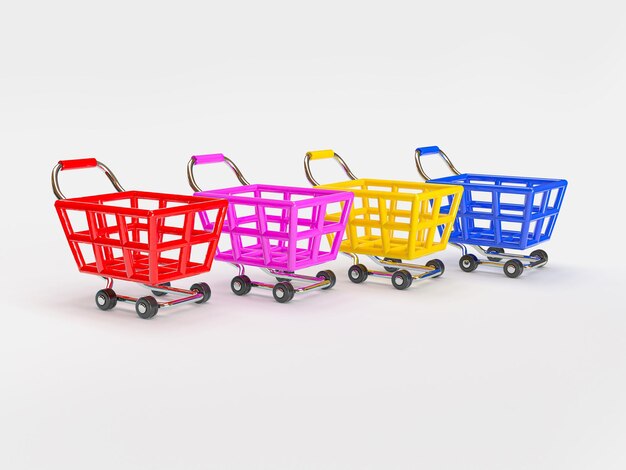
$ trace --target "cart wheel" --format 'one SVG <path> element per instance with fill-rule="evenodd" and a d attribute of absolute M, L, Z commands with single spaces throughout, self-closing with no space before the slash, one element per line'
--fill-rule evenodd
<path fill-rule="evenodd" d="M 489 253 L 495 253 L 504 254 L 504 252 L 505 252 L 503 248 L 495 247 L 490 247 L 486 250 L 488 254 Z M 502 260 L 503 259 L 499 257 L 487 256 L 488 260 L 494 262 L 498 262 Z"/>
<path fill-rule="evenodd" d="M 517 259 L 512 259 L 507 261 L 504 265 L 503 269 L 506 276 L 510 278 L 515 278 L 519 277 L 522 273 L 524 269 L 522 262 Z"/>
<path fill-rule="evenodd" d="M 367 278 L 369 274 L 366 266 L 362 264 L 357 264 L 350 267 L 348 272 L 348 276 L 350 280 L 354 283 L 360 283 L 364 282 Z"/>
<path fill-rule="evenodd" d="M 437 259 L 432 259 L 434 260 L 429 260 L 426 264 L 426 266 L 435 268 L 436 269 L 440 270 L 440 273 L 432 277 L 440 277 L 445 271 L 445 266 L 443 262 L 441 260 Z"/>
<path fill-rule="evenodd" d="M 196 291 L 203 294 L 203 297 L 194 302 L 200 304 L 207 302 L 211 296 L 211 290 L 208 284 L 204 282 L 194 283 L 190 288 L 191 291 Z"/>
<path fill-rule="evenodd" d="M 135 304 L 135 309 L 139 317 L 143 319 L 149 319 L 153 317 L 157 314 L 159 306 L 155 298 L 151 296 L 147 296 L 138 299 Z"/>
<path fill-rule="evenodd" d="M 242 296 L 247 294 L 252 290 L 252 285 L 251 281 L 249 277 L 245 275 L 235 276 L 231 281 L 231 289 L 235 295 Z"/>
<path fill-rule="evenodd" d="M 295 292 L 293 286 L 288 282 L 279 282 L 274 286 L 273 291 L 273 296 L 276 301 L 280 303 L 286 303 L 293 299 Z"/>
<path fill-rule="evenodd" d="M 115 307 L 117 303 L 117 297 L 115 293 L 112 289 L 102 289 L 97 292 L 95 298 L 96 304 L 100 309 L 105 311 L 111 309 Z"/>
<path fill-rule="evenodd" d="M 152 290 L 153 295 L 157 296 L 158 297 L 162 296 L 167 295 L 167 293 L 159 291 Z M 171 285 L 170 281 L 165 283 L 159 284 L 158 286 L 170 287 Z"/>
<path fill-rule="evenodd" d="M 545 262 L 539 267 L 542 267 L 547 263 L 548 259 L 548 253 L 543 250 L 539 249 L 532 252 L 531 252 L 530 256 L 532 257 L 536 257 L 543 261 Z"/>
<path fill-rule="evenodd" d="M 465 272 L 471 272 L 475 270 L 479 264 L 478 259 L 474 254 L 468 254 L 461 257 L 459 261 L 459 265 L 461 269 Z"/>
<path fill-rule="evenodd" d="M 385 271 L 392 273 L 397 271 L 399 268 L 384 266 Z M 400 263 L 403 261 L 401 259 L 389 258 L 384 258 L 383 261 L 388 261 Z"/>
<path fill-rule="evenodd" d="M 413 278 L 410 272 L 406 270 L 401 269 L 396 271 L 392 276 L 392 283 L 395 288 L 399 290 L 404 290 L 411 286 L 412 282 L 413 282 Z"/>
<path fill-rule="evenodd" d="M 329 285 L 326 286 L 322 288 L 322 290 L 326 290 L 331 288 L 335 285 L 336 281 L 336 276 L 333 271 L 329 270 L 325 270 L 318 272 L 316 276 L 318 278 L 323 278 L 326 280 L 330 281 Z"/>

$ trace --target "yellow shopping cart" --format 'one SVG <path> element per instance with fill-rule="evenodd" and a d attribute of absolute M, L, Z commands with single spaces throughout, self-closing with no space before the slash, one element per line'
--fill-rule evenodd
<path fill-rule="evenodd" d="M 394 287 L 400 290 L 408 288 L 414 281 L 441 276 L 445 268 L 443 262 L 437 259 L 430 260 L 424 265 L 408 263 L 401 260 L 413 260 L 446 249 L 463 191 L 463 186 L 376 179 L 361 179 L 356 177 L 342 158 L 332 150 L 309 151 L 304 158 L 305 175 L 312 185 L 319 188 L 347 191 L 354 193 L 354 200 L 346 228 L 345 237 L 340 246 L 340 251 L 352 258 L 353 263 L 348 272 L 349 279 L 355 283 L 362 283 L 370 276 L 390 278 Z M 311 174 L 310 161 L 332 158 L 341 166 L 350 180 L 336 183 L 320 185 Z M 372 271 L 360 263 L 358 255 L 366 255 L 385 271 Z M 341 206 L 335 211 L 328 211 L 326 218 L 330 220 L 338 220 L 341 215 Z M 440 211 L 443 206 L 447 211 Z"/>

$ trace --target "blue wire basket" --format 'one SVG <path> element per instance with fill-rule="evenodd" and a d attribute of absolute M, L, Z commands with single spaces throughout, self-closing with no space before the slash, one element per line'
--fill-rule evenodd
<path fill-rule="evenodd" d="M 547 241 L 551 238 L 567 187 L 567 181 L 563 179 L 555 179 L 489 175 L 459 172 L 444 152 L 437 146 L 416 148 L 415 158 L 418 171 L 425 180 L 430 183 L 461 185 L 464 190 L 449 242 L 458 245 L 464 252 L 459 264 L 465 272 L 471 272 L 480 264 L 502 266 L 506 275 L 510 277 L 518 277 L 526 268 L 541 267 L 547 263 L 548 254 L 542 250 L 535 250 L 530 255 L 506 254 L 504 249 L 523 250 Z M 442 157 L 454 175 L 431 180 L 425 173 L 419 157 L 430 154 L 436 154 Z M 470 245 L 487 258 L 482 260 L 467 252 L 465 245 Z M 452 200 L 442 201 L 441 213 L 448 213 Z"/>
<path fill-rule="evenodd" d="M 430 180 L 428 182 L 459 185 L 465 188 L 449 242 L 475 245 L 524 250 L 550 239 L 560 210 L 567 184 L 565 180 L 519 177 L 499 176 L 468 173 Z M 446 206 L 441 208 L 441 212 L 449 213 L 450 200 Z"/>

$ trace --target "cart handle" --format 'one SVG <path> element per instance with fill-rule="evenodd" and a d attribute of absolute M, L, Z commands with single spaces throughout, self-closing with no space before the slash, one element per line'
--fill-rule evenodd
<path fill-rule="evenodd" d="M 420 157 L 424 155 L 436 154 L 440 155 L 454 174 L 459 175 L 461 174 L 455 167 L 447 155 L 437 146 L 429 146 L 427 147 L 422 147 L 416 148 L 415 153 L 415 160 L 417 168 L 418 173 L 423 177 L 425 181 L 429 181 L 431 178 L 426 174 L 422 165 Z"/>
<path fill-rule="evenodd" d="M 352 172 L 344 160 L 336 153 L 332 150 L 319 150 L 315 151 L 311 151 L 307 152 L 304 158 L 304 167 L 306 176 L 309 182 L 314 186 L 318 186 L 321 184 L 313 177 L 310 166 L 310 161 L 334 158 L 350 179 L 354 180 L 358 179 Z"/>
<path fill-rule="evenodd" d="M 192 156 L 187 165 L 187 174 L 189 183 L 193 190 L 200 193 L 202 190 L 197 183 L 193 171 L 193 166 L 198 165 L 217 163 L 224 163 L 229 166 L 234 173 L 241 184 L 246 186 L 250 184 L 243 175 L 239 168 L 237 166 L 232 160 L 220 153 L 221 154 L 209 154 Z"/>
<path fill-rule="evenodd" d="M 121 192 L 125 191 L 112 171 L 104 164 L 98 161 L 94 158 L 83 158 L 81 159 L 60 160 L 53 168 L 51 178 L 52 188 L 55 195 L 59 200 L 66 199 L 65 195 L 62 192 L 59 185 L 58 175 L 60 171 L 73 170 L 99 167 L 103 171 L 117 191 Z"/>

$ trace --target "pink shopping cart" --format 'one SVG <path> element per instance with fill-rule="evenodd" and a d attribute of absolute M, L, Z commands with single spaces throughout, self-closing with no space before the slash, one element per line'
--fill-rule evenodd
<path fill-rule="evenodd" d="M 250 184 L 233 161 L 221 154 L 192 156 L 187 167 L 188 180 L 196 196 L 226 198 L 228 206 L 220 243 L 228 247 L 218 249 L 215 259 L 231 263 L 238 268 L 239 274 L 231 280 L 231 289 L 238 296 L 246 295 L 255 287 L 272 290 L 274 299 L 281 303 L 289 302 L 298 293 L 332 288 L 336 281 L 335 274 L 329 270 L 322 270 L 314 276 L 297 274 L 296 271 L 334 260 L 337 256 L 353 200 L 353 194 L 349 192 L 322 189 L 256 184 Z M 232 169 L 242 186 L 205 191 L 199 187 L 194 176 L 194 166 L 208 163 L 224 163 Z M 259 267 L 277 280 L 275 284 L 251 280 L 245 273 L 245 266 Z M 213 231 L 213 223 L 200 211 L 201 221 L 206 230 Z M 322 249 L 322 239 L 333 239 L 328 249 Z M 327 214 L 341 213 L 339 220 L 327 218 Z M 296 281 L 305 285 L 294 287 L 292 283 Z"/>

